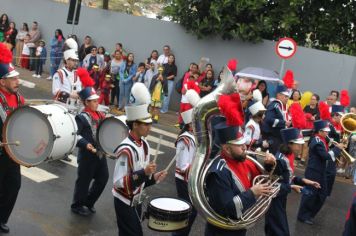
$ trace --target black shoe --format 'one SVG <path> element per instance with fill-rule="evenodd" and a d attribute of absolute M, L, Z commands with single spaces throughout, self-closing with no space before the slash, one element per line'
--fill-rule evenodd
<path fill-rule="evenodd" d="M 10 229 L 9 228 L 6 224 L 2 223 L 0 223 L 0 232 L 5 233 L 9 233 Z"/>
<path fill-rule="evenodd" d="M 88 210 L 92 213 L 94 213 L 92 214 L 96 213 L 96 209 L 92 206 L 91 207 L 87 206 Z"/>
<path fill-rule="evenodd" d="M 79 207 L 72 207 L 71 209 L 73 213 L 83 216 L 87 216 L 90 215 L 90 211 L 85 207 L 81 206 Z"/>
<path fill-rule="evenodd" d="M 315 224 L 314 223 L 313 221 L 309 220 L 304 220 L 298 219 L 298 221 L 299 221 L 306 224 L 311 225 Z"/>

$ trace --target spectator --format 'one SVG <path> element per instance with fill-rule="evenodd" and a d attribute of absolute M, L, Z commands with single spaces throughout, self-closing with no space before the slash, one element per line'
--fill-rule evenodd
<path fill-rule="evenodd" d="M 126 54 L 127 56 L 127 54 L 125 50 L 124 51 L 122 43 L 116 43 L 115 46 L 115 50 L 112 54 L 113 58 L 116 51 L 119 51 L 120 52 L 123 60 L 126 60 L 127 58 Z"/>
<path fill-rule="evenodd" d="M 98 54 L 102 59 L 104 62 L 104 56 L 106 51 L 104 47 L 102 46 L 101 45 L 98 49 Z"/>
<path fill-rule="evenodd" d="M 90 36 L 86 36 L 84 39 L 84 43 L 81 46 L 78 52 L 79 58 L 80 66 L 82 66 L 84 58 L 90 53 L 92 44 L 92 40 Z"/>
<path fill-rule="evenodd" d="M 164 68 L 163 75 L 167 82 L 168 93 L 165 94 L 161 110 L 161 111 L 159 112 L 164 113 L 168 112 L 169 104 L 171 96 L 173 91 L 174 85 L 174 80 L 177 75 L 177 67 L 175 64 L 175 56 L 172 54 L 170 54 L 168 58 L 168 63 L 164 64 L 163 66 Z"/>
<path fill-rule="evenodd" d="M 338 102 L 339 96 L 340 95 L 338 91 L 334 90 L 332 90 L 329 95 L 333 98 L 333 105 L 340 105 L 340 104 L 339 100 Z"/>
<path fill-rule="evenodd" d="M 205 72 L 205 76 L 199 84 L 200 90 L 200 97 L 203 97 L 210 93 L 214 88 L 214 84 L 215 82 L 214 78 L 214 74 L 213 70 L 210 69 Z"/>
<path fill-rule="evenodd" d="M 47 51 L 45 45 L 45 41 L 40 39 L 38 47 L 36 49 L 36 71 L 33 77 L 41 78 L 41 77 L 43 70 L 43 66 L 45 63 L 47 55 Z"/>
<path fill-rule="evenodd" d="M 53 77 L 53 76 L 57 71 L 61 62 L 63 55 L 63 48 L 64 42 L 65 40 L 61 29 L 57 29 L 54 36 L 51 40 L 50 47 L 50 75 L 47 79 L 51 80 Z"/>
<path fill-rule="evenodd" d="M 24 44 L 21 56 L 21 67 L 27 69 L 29 69 L 29 65 L 30 49 L 29 45 L 33 43 L 29 43 L 30 39 L 30 34 L 27 34 L 24 39 Z"/>
<path fill-rule="evenodd" d="M 154 123 L 158 123 L 159 117 L 159 109 L 161 108 L 164 94 L 167 94 L 167 81 L 163 73 L 164 69 L 161 65 L 158 69 L 158 74 L 154 75 L 153 77 L 150 85 L 151 101 L 151 110 L 152 118 Z"/>
<path fill-rule="evenodd" d="M 267 107 L 269 100 L 269 93 L 267 91 L 267 84 L 264 80 L 260 80 L 257 85 L 256 89 L 259 89 L 262 95 L 262 102 L 265 107 Z"/>
<path fill-rule="evenodd" d="M 127 60 L 126 62 L 121 64 L 119 72 L 120 76 L 120 81 L 119 85 L 120 89 L 119 98 L 119 107 L 118 105 L 119 111 L 120 111 L 124 112 L 124 108 L 129 101 L 130 91 L 131 93 L 131 88 L 133 84 L 133 78 L 135 75 L 137 70 L 137 66 L 134 62 L 134 57 L 133 53 L 129 53 L 127 56 Z"/>
<path fill-rule="evenodd" d="M 200 75 L 198 79 L 199 84 L 206 76 L 206 72 L 209 70 L 213 70 L 213 68 L 212 64 L 208 63 L 209 59 L 210 58 L 206 58 L 202 57 L 200 60 L 200 61 L 198 66 L 200 71 Z M 204 67 L 204 70 L 201 69 Z"/>
<path fill-rule="evenodd" d="M 330 107 L 336 102 L 335 99 L 335 97 L 330 95 L 329 95 L 326 100 L 327 105 Z"/>
<path fill-rule="evenodd" d="M 293 89 L 290 97 L 287 103 L 287 108 L 288 108 L 294 103 L 299 103 L 300 105 L 301 96 L 301 92 L 299 90 Z"/>
<path fill-rule="evenodd" d="M 158 52 L 157 50 L 153 50 L 150 55 L 150 57 L 146 59 L 145 63 L 146 65 L 146 66 L 147 71 L 150 67 L 151 69 L 151 61 L 154 60 L 157 62 L 158 56 Z"/>
<path fill-rule="evenodd" d="M 134 83 L 137 82 L 143 83 L 144 82 L 145 68 L 145 63 L 141 62 L 142 63 L 139 63 L 136 74 L 135 75 L 133 78 Z"/>
<path fill-rule="evenodd" d="M 218 76 L 214 83 L 214 88 L 218 87 L 221 81 L 224 68 L 224 66 L 220 71 Z"/>
<path fill-rule="evenodd" d="M 4 35 L 7 30 L 9 26 L 9 22 L 8 15 L 6 14 L 2 14 L 0 18 L 0 42 L 3 42 L 5 40 L 5 36 Z"/>
<path fill-rule="evenodd" d="M 117 98 L 117 104 L 118 106 L 119 102 L 120 86 L 119 88 L 120 80 L 120 76 L 119 71 L 121 66 L 125 61 L 123 60 L 121 52 L 118 50 L 116 50 L 114 54 L 114 56 L 111 62 L 110 69 L 111 78 L 113 82 L 114 87 L 112 88 L 111 95 L 111 103 L 113 106 L 115 97 Z"/>
<path fill-rule="evenodd" d="M 100 70 L 98 65 L 96 64 L 95 63 L 92 67 L 92 68 L 89 72 L 90 76 L 93 80 L 95 82 L 94 86 L 93 86 L 96 91 L 99 87 L 102 75 L 102 72 Z M 105 77 L 105 74 L 104 75 Z"/>
<path fill-rule="evenodd" d="M 168 63 L 168 59 L 170 54 L 171 54 L 171 50 L 169 45 L 165 45 L 163 48 L 163 54 L 160 55 L 157 60 L 158 65 L 160 66 L 164 64 Z"/>
<path fill-rule="evenodd" d="M 100 83 L 99 89 L 100 95 L 98 103 L 101 104 L 104 100 L 104 105 L 107 106 L 109 105 L 110 93 L 110 91 L 113 85 L 112 86 L 111 76 L 110 74 L 106 74 L 100 82 Z"/>
<path fill-rule="evenodd" d="M 104 60 L 101 56 L 97 54 L 97 48 L 96 46 L 92 46 L 91 45 L 90 50 L 91 53 L 87 55 L 86 56 L 83 61 L 83 67 L 84 67 L 89 71 L 91 70 L 93 65 L 96 64 L 99 66 L 99 70 L 102 71 L 104 67 Z"/>
<path fill-rule="evenodd" d="M 12 52 L 15 47 L 16 45 L 16 37 L 18 32 L 16 28 L 16 26 L 14 22 L 10 22 L 8 30 L 5 33 L 5 39 L 7 43 L 11 44 L 11 50 Z"/>
<path fill-rule="evenodd" d="M 145 74 L 144 78 L 144 82 L 145 86 L 149 89 L 151 84 L 152 78 L 158 73 L 158 69 L 156 60 L 151 60 L 149 67 L 146 71 Z"/>
<path fill-rule="evenodd" d="M 309 105 L 305 106 L 304 111 L 304 112 L 306 115 L 307 123 L 307 127 L 311 129 L 313 128 L 313 124 L 315 120 L 319 120 L 320 118 L 318 103 L 320 99 L 319 95 L 315 94 L 313 94 L 311 98 L 310 103 Z"/>
<path fill-rule="evenodd" d="M 40 40 L 41 35 L 38 24 L 35 20 L 32 25 L 32 27 L 29 33 L 31 38 L 30 38 L 29 42 L 30 54 L 30 70 L 33 71 L 35 70 L 35 56 L 36 46 L 38 42 L 38 40 Z"/>
<path fill-rule="evenodd" d="M 16 52 L 16 58 L 15 62 L 17 66 L 20 66 L 20 60 L 22 52 L 22 51 L 24 44 L 24 40 L 25 36 L 29 33 L 29 29 L 27 23 L 23 23 L 22 27 L 18 33 L 16 37 L 17 40 L 16 45 L 16 49 L 15 54 Z"/>

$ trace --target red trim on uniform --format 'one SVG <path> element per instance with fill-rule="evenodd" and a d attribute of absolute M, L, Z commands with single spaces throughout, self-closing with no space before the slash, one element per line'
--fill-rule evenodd
<path fill-rule="evenodd" d="M 62 85 L 64 83 L 64 79 L 63 74 L 61 70 L 58 70 L 57 72 L 60 79 Z"/>
<path fill-rule="evenodd" d="M 123 154 L 127 154 L 128 158 L 128 163 L 129 171 L 131 172 L 133 168 L 133 165 L 132 154 L 129 148 L 125 148 L 121 149 L 118 153 L 117 151 L 116 156 L 118 156 L 118 157 Z"/>

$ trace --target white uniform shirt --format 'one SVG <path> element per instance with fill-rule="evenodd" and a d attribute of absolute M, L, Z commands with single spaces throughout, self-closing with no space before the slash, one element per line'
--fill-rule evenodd
<path fill-rule="evenodd" d="M 60 91 L 70 94 L 75 91 L 79 91 L 78 92 L 82 90 L 82 85 L 79 76 L 75 82 L 74 80 L 74 76 L 75 70 L 70 71 L 65 68 L 61 68 L 63 69 L 60 69 L 63 76 L 63 81 L 61 80 L 60 75 L 56 72 L 53 77 L 52 90 L 52 94 L 55 95 Z M 64 71 L 66 72 L 65 74 Z M 68 77 L 66 74 L 67 73 Z"/>
<path fill-rule="evenodd" d="M 246 145 L 248 145 L 252 144 L 253 141 L 256 141 L 260 139 L 261 135 L 260 125 L 251 118 L 246 125 L 245 131 L 244 133 L 244 137 L 246 141 Z"/>
<path fill-rule="evenodd" d="M 116 159 L 115 167 L 113 175 L 113 182 L 114 188 L 119 189 L 126 189 L 124 178 L 133 172 L 143 169 L 148 165 L 150 160 L 149 151 L 150 148 L 147 142 L 148 152 L 147 157 L 145 154 L 144 145 L 138 146 L 127 137 L 121 144 L 128 143 L 130 146 L 123 146 L 119 148 L 115 153 L 119 155 L 117 161 Z M 114 189 L 112 189 L 113 195 L 122 201 L 129 205 L 130 205 L 130 201 L 126 198 L 120 194 Z M 133 190 L 132 195 L 136 195 L 141 192 L 142 185 Z M 131 146 L 135 148 L 138 154 L 138 158 L 135 151 L 130 147 Z"/>
<path fill-rule="evenodd" d="M 176 153 L 178 155 L 176 159 L 176 170 L 175 177 L 180 179 L 183 180 L 187 180 L 187 172 L 190 166 L 191 165 L 195 155 L 196 147 L 194 139 L 194 137 L 191 133 L 187 132 L 185 132 L 179 136 L 177 144 Z"/>

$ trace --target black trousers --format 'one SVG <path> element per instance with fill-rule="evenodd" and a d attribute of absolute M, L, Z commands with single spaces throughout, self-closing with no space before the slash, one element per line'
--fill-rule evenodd
<path fill-rule="evenodd" d="M 7 223 L 16 202 L 17 197 L 21 186 L 21 178 L 20 167 L 17 163 L 13 162 L 10 158 L 2 154 L 0 157 L 0 223 Z"/>
<path fill-rule="evenodd" d="M 326 177 L 327 181 L 327 196 L 330 196 L 332 191 L 336 176 L 336 163 L 333 161 L 327 161 Z"/>
<path fill-rule="evenodd" d="M 141 214 L 141 205 L 134 207 L 129 206 L 120 200 L 118 198 L 114 197 L 114 203 L 117 222 L 117 225 L 119 230 L 118 235 L 121 236 L 143 236 L 143 233 L 141 223 L 139 218 Z"/>
<path fill-rule="evenodd" d="M 185 229 L 172 233 L 172 236 L 188 236 L 190 232 L 191 228 L 197 215 L 197 211 L 196 210 L 193 206 L 190 199 L 188 191 L 188 184 L 187 182 L 177 178 L 175 178 L 175 180 L 177 192 L 178 197 L 188 202 L 192 205 L 192 213 L 189 218 L 189 222 L 188 227 L 185 228 Z"/>
<path fill-rule="evenodd" d="M 29 47 L 30 53 L 30 58 L 29 65 L 30 71 L 35 71 L 36 69 L 36 54 L 35 56 L 36 51 L 36 47 L 31 47 L 30 49 Z"/>
<path fill-rule="evenodd" d="M 204 236 L 245 236 L 247 232 L 247 230 L 246 229 L 238 230 L 228 230 L 220 228 L 219 228 L 208 223 L 207 223 L 205 228 L 205 232 Z"/>
<path fill-rule="evenodd" d="M 283 194 L 272 199 L 271 205 L 265 216 L 265 228 L 264 228 L 266 236 L 288 236 L 290 235 L 289 231 L 287 215 L 286 213 L 287 195 Z"/>
<path fill-rule="evenodd" d="M 105 187 L 108 180 L 109 176 L 108 168 L 106 158 L 90 157 L 83 156 L 82 158 L 78 159 L 78 167 L 77 171 L 78 175 L 75 185 L 74 193 L 73 202 L 71 206 L 73 208 L 77 207 L 84 206 L 92 207 L 98 199 L 103 191 Z"/>
<path fill-rule="evenodd" d="M 302 196 L 300 205 L 298 213 L 298 219 L 303 221 L 306 220 L 310 220 L 316 216 L 316 215 L 321 209 L 327 197 L 327 194 L 326 189 L 323 189 L 325 185 L 321 185 L 321 189 L 316 189 L 308 186 L 304 187 L 309 189 L 307 190 L 310 190 L 310 194 L 303 194 Z"/>

